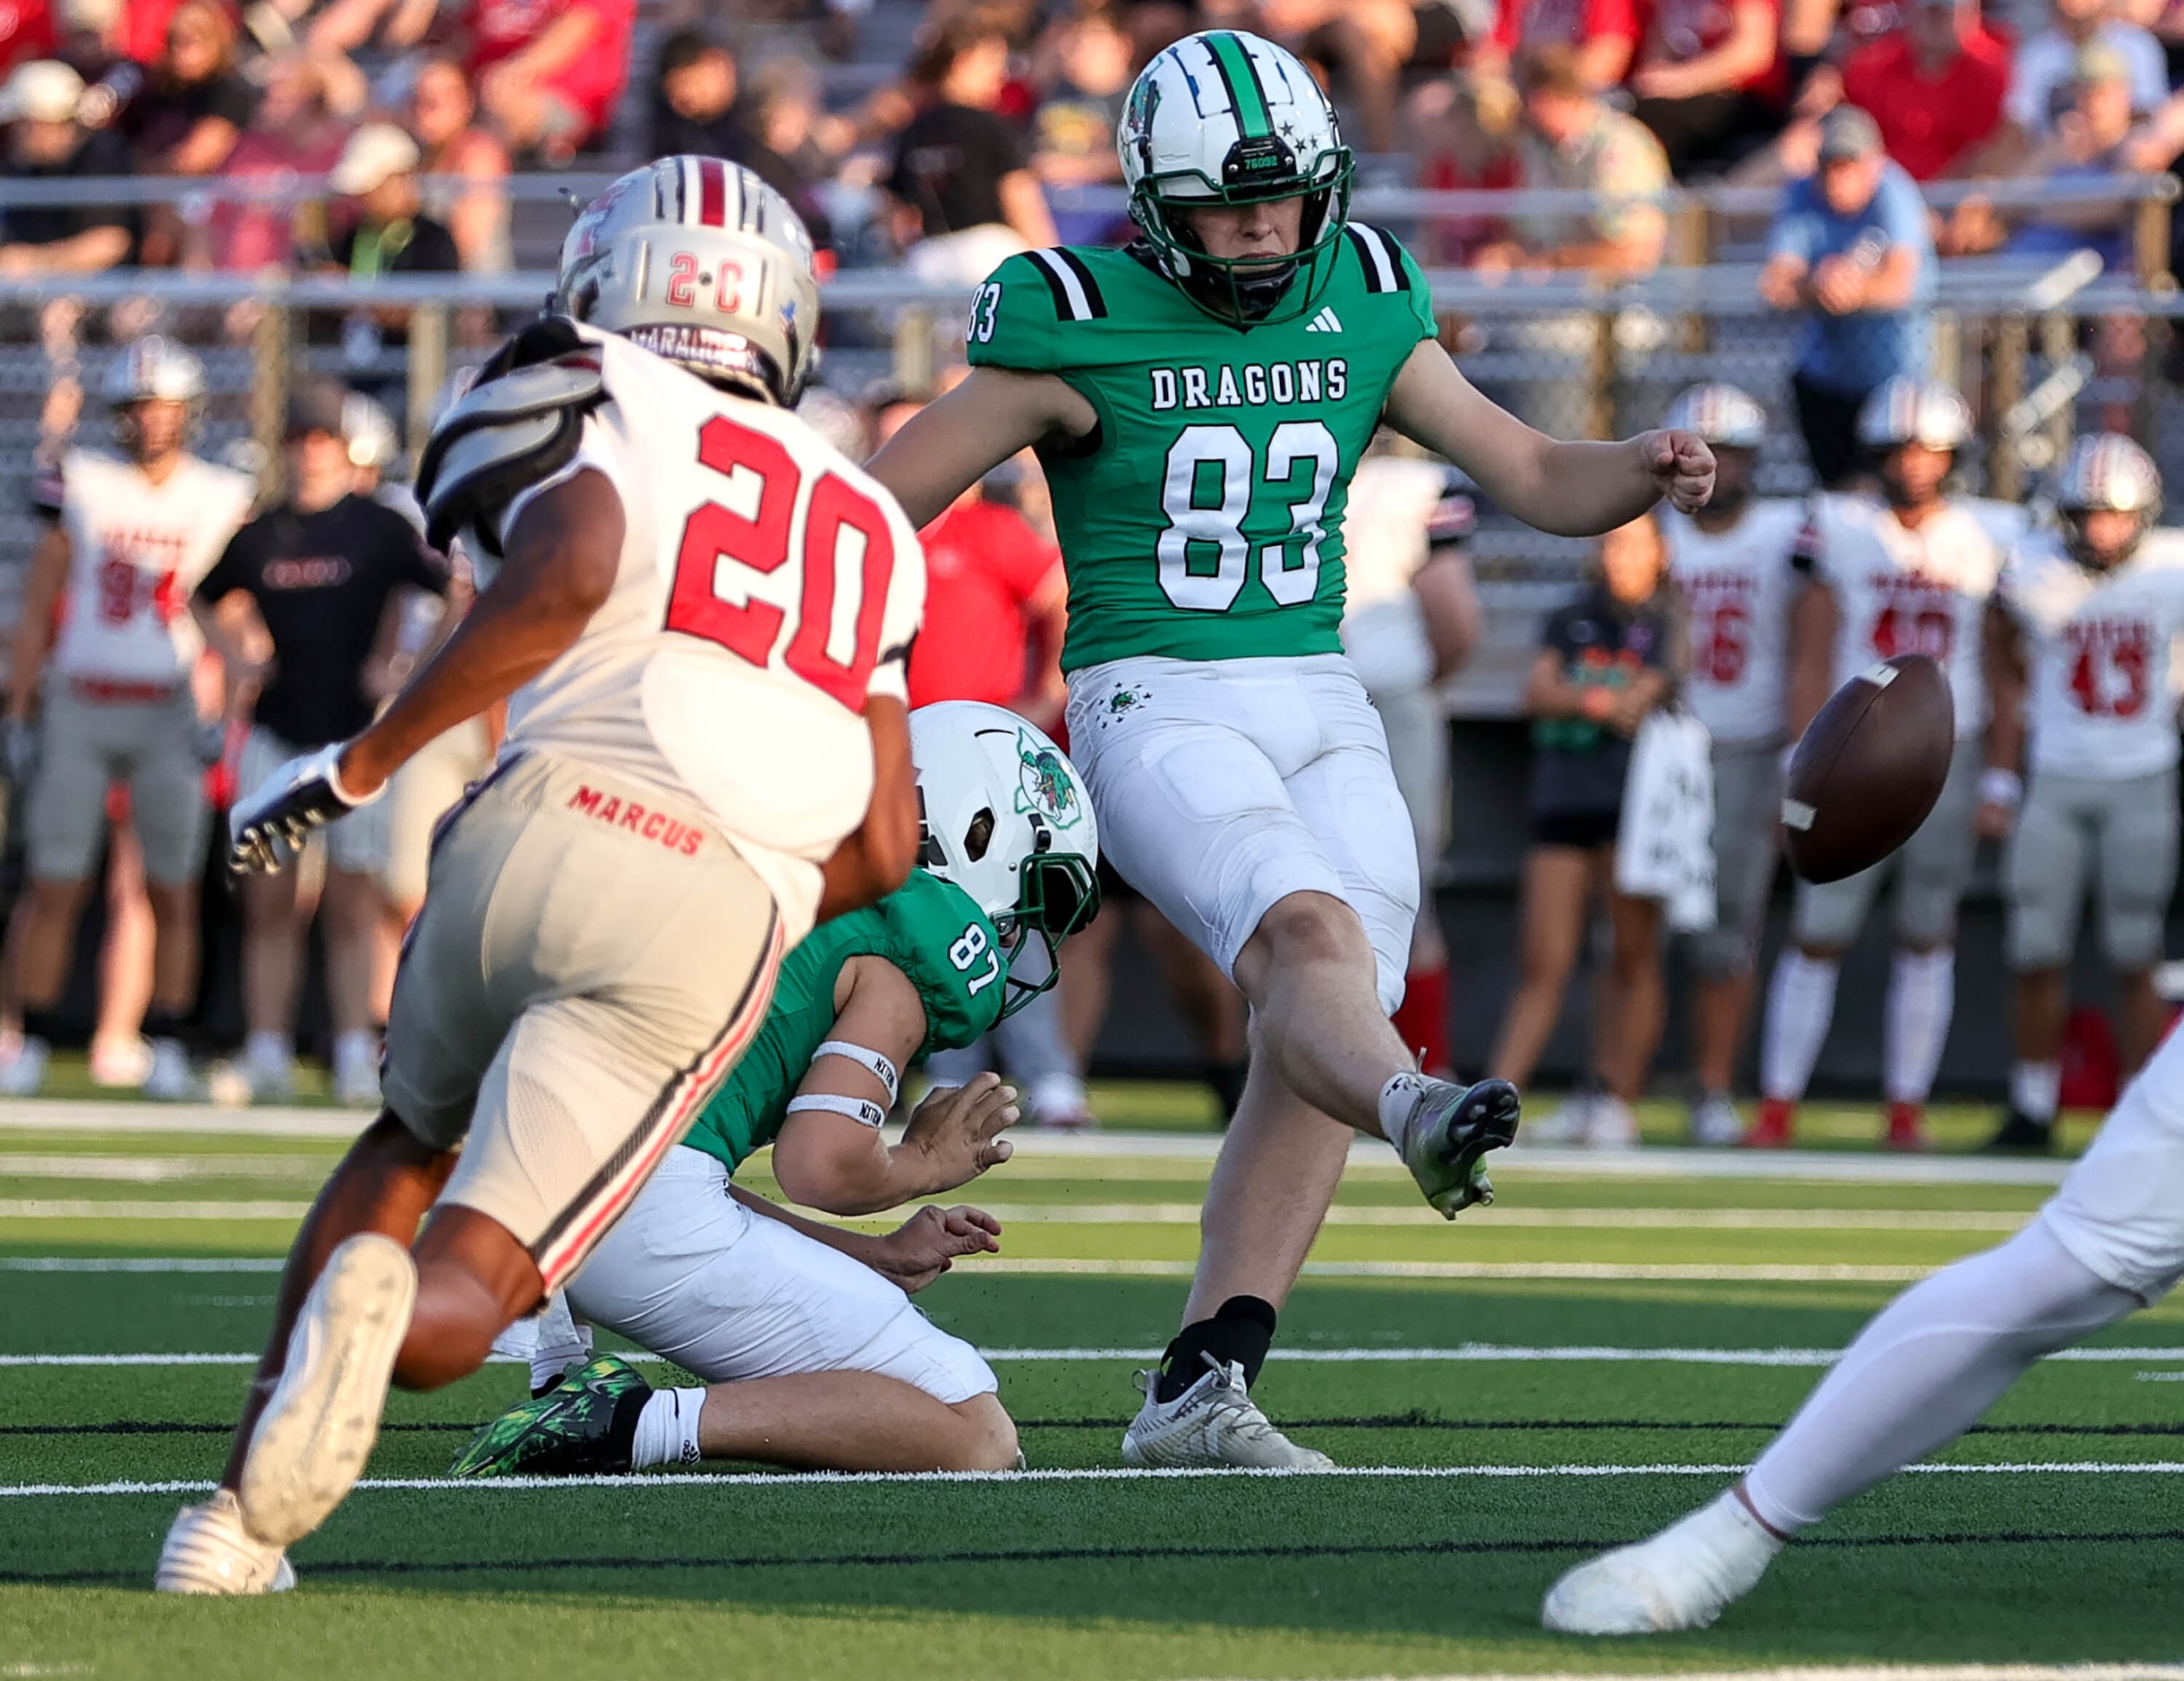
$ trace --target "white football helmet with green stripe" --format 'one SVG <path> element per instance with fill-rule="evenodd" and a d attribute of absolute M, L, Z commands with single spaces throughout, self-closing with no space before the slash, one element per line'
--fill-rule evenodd
<path fill-rule="evenodd" d="M 1116 139 L 1133 217 L 1167 271 L 1202 308 L 1230 319 L 1257 321 L 1290 316 L 1309 308 L 1330 271 L 1346 218 L 1355 163 L 1326 95 L 1300 60 L 1267 40 L 1240 31 L 1215 29 L 1187 37 L 1154 57 L 1133 83 Z M 1294 197 L 1304 199 L 1298 252 L 1286 261 L 1216 260 L 1206 253 L 1181 213 L 1193 206 L 1246 203 Z"/>

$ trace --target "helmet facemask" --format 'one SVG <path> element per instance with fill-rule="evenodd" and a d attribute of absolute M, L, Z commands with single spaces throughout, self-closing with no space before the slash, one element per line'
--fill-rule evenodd
<path fill-rule="evenodd" d="M 2058 509 L 2063 544 L 2072 561 L 2089 573 L 2104 574 L 2129 562 L 2137 551 L 2154 519 L 2147 511 L 2085 507 L 2068 507 Z M 2094 518 L 2129 520 L 2129 537 L 2120 542 L 2094 542 L 2090 527 Z"/>
<path fill-rule="evenodd" d="M 1146 178 L 1132 194 L 1130 212 L 1165 269 L 1192 302 L 1209 313 L 1226 320 L 1253 324 L 1292 318 L 1309 310 L 1331 276 L 1336 242 L 1347 219 L 1355 162 L 1345 147 L 1331 160 L 1334 167 L 1323 183 L 1300 192 L 1293 176 L 1266 191 L 1217 189 L 1178 194 L 1162 191 L 1171 181 L 1200 189 L 1207 184 L 1200 175 Z M 1188 218 L 1191 209 L 1275 201 L 1292 198 L 1301 201 L 1297 249 L 1286 256 L 1216 257 L 1208 253 Z M 1276 141 L 1238 143 L 1226 173 L 1235 173 L 1234 155 L 1254 146 L 1272 145 L 1286 155 L 1287 148 Z"/>
<path fill-rule="evenodd" d="M 1021 871 L 1021 892 L 1016 911 L 995 921 L 1007 962 L 1003 976 L 1004 994 L 999 1019 L 1006 1019 L 1051 988 L 1059 977 L 1059 943 L 1090 922 L 1100 909 L 1101 891 L 1095 867 L 1079 853 L 1053 851 L 1054 833 L 1042 823 L 1038 841 L 1040 850 L 1026 861 Z M 1036 983 L 1021 978 L 1015 958 L 1030 937 L 1043 942 L 1047 958 L 1045 977 Z"/>

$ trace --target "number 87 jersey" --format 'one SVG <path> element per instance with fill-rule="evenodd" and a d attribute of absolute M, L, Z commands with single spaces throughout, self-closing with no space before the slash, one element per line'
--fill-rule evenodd
<path fill-rule="evenodd" d="M 1312 304 L 1292 318 L 1243 324 L 1207 315 L 1139 251 L 1066 248 L 1033 251 L 1005 261 L 976 293 L 966 337 L 971 363 L 1060 377 L 1090 402 L 1099 424 L 1086 439 L 1041 450 L 1071 589 L 1064 670 L 1147 654 L 1193 661 L 1337 653 L 1344 599 L 1344 516 L 1351 478 L 1376 429 L 1392 383 L 1415 346 L 1436 333 L 1425 279 L 1395 239 L 1355 223 L 1340 235 L 1330 274 Z"/>
<path fill-rule="evenodd" d="M 627 340 L 579 326 L 575 360 L 596 356 L 606 400 L 586 414 L 575 457 L 509 502 L 500 530 L 511 533 L 533 495 L 586 467 L 605 476 L 620 499 L 626 529 L 614 588 L 576 643 L 512 698 L 506 751 L 549 750 L 695 798 L 772 891 L 792 943 L 809 928 L 820 896 L 822 863 L 863 820 L 873 791 L 873 752 L 862 710 L 871 695 L 905 701 L 908 651 L 924 610 L 925 569 L 920 544 L 893 498 L 789 412 L 725 393 Z"/>

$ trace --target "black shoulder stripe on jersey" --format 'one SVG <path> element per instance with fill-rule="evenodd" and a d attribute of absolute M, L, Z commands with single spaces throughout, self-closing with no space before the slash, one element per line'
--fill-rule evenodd
<path fill-rule="evenodd" d="M 1052 294 L 1058 320 L 1079 322 L 1105 317 L 1108 314 L 1104 297 L 1088 265 L 1074 252 L 1063 248 L 1036 249 L 1027 254 L 1038 269 Z"/>
<path fill-rule="evenodd" d="M 1102 293 L 1091 268 L 1076 251 L 1063 247 L 1055 249 L 1055 254 L 1073 270 L 1081 286 L 1088 306 L 1090 319 L 1105 319 L 1109 312 Z"/>
<path fill-rule="evenodd" d="M 1409 290 L 1412 281 L 1394 241 L 1383 231 L 1363 224 L 1351 223 L 1345 232 L 1358 252 L 1369 292 L 1378 294 Z"/>

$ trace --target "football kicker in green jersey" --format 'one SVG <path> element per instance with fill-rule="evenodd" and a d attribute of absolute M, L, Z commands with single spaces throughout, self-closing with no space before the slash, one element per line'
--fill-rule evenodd
<path fill-rule="evenodd" d="M 779 1134 L 789 1102 L 806 1076 L 814 1052 L 831 1037 L 836 1016 L 836 986 L 842 967 L 855 957 L 874 956 L 888 960 L 911 981 L 925 1008 L 927 1036 L 917 1055 L 971 1045 L 995 1024 L 1004 999 L 1006 962 L 993 925 L 964 891 L 921 869 L 914 869 L 902 887 L 869 907 L 822 924 L 784 959 L 767 1018 L 757 1037 L 681 1142 L 721 1160 L 730 1171 Z"/>
<path fill-rule="evenodd" d="M 1356 223 L 1343 231 L 1325 284 L 1301 313 L 1250 325 L 1210 316 L 1158 269 L 1145 249 L 1049 248 L 1010 258 L 976 293 L 967 331 L 970 363 L 1061 377 L 1092 405 L 1099 422 L 1088 437 L 1041 449 L 1071 591 L 1063 670 L 1147 654 L 1196 661 L 1339 653 L 1344 597 L 1344 516 L 1352 477 L 1377 428 L 1393 381 L 1418 344 L 1437 333 L 1426 282 L 1415 263 L 1390 235 Z"/>

